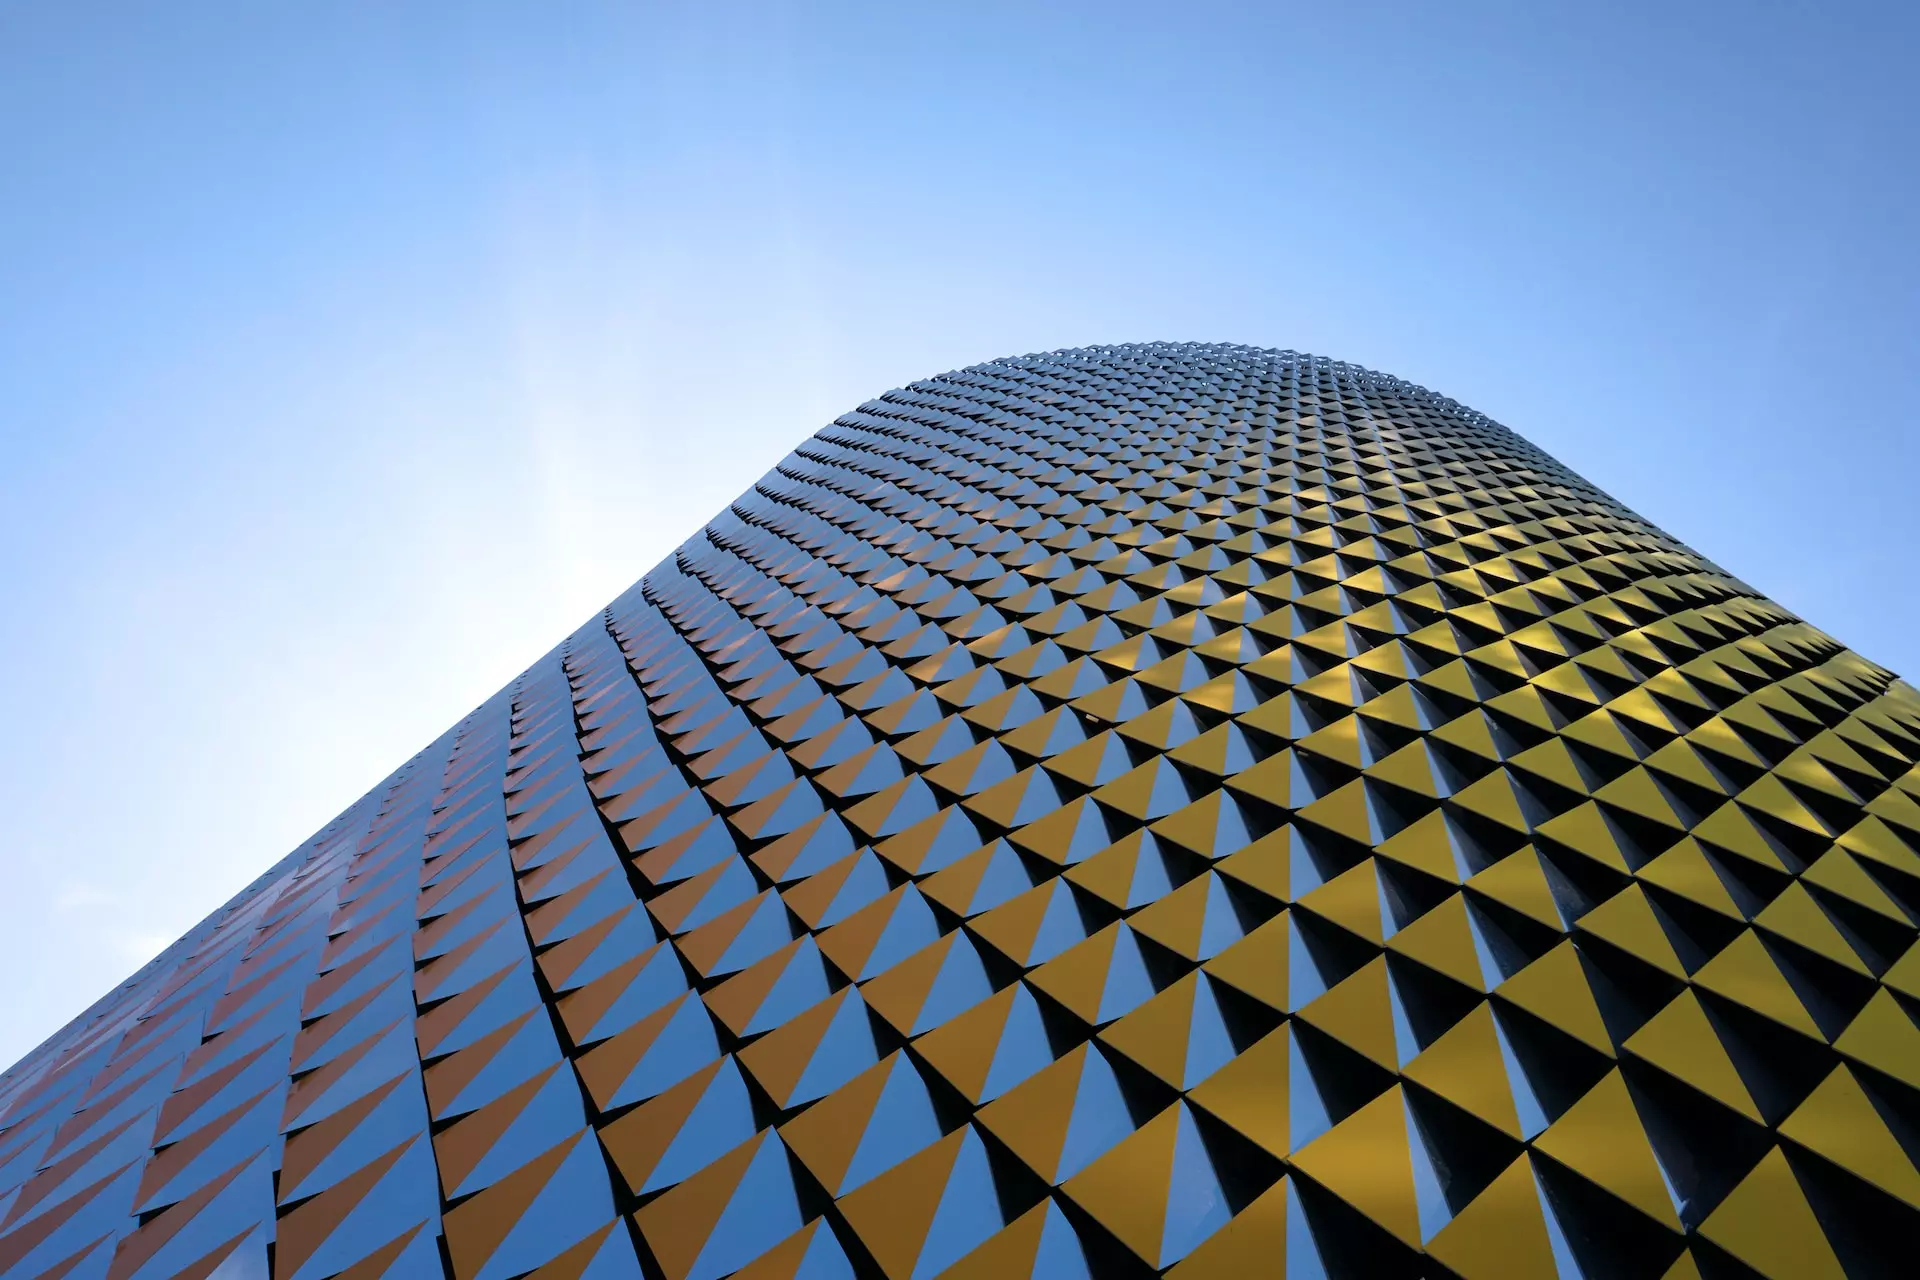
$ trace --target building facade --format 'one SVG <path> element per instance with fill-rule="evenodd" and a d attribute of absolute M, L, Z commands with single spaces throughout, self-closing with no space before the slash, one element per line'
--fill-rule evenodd
<path fill-rule="evenodd" d="M 818 433 L 655 570 L 201 925 L 0 1078 L 0 1276 L 748 1280 L 971 1277 L 1826 1277 L 1910 1274 L 1920 1234 L 1920 699 L 1901 682 L 1646 523 L 1494 421 L 1406 382 L 1319 358 L 1230 346 L 1154 344 L 1069 350 L 990 363 L 888 392 Z"/>

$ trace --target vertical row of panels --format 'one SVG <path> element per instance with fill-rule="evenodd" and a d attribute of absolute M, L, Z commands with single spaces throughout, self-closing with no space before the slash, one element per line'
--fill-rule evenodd
<path fill-rule="evenodd" d="M 1915 1234 L 1920 871 L 1920 717 L 1904 686 L 1628 513 L 1486 418 L 1397 380 L 1289 353 L 1146 345 L 1003 361 L 892 392 L 824 430 L 609 609 L 0 1082 L 0 1276 L 613 1277 L 1044 1275 L 1866 1275 Z"/>

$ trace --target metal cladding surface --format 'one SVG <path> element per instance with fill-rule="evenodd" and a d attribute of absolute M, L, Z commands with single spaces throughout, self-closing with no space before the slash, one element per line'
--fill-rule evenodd
<path fill-rule="evenodd" d="M 646 579 L 0 1080 L 0 1276 L 13 1277 L 833 1278 L 1235 1276 L 1810 1277 L 1907 1274 L 1920 1236 L 1920 700 L 1911 689 L 1633 515 L 1495 422 L 1402 381 L 1309 356 L 1229 346 L 1145 344 L 1048 353 L 986 364 L 889 393 L 822 430 Z"/>

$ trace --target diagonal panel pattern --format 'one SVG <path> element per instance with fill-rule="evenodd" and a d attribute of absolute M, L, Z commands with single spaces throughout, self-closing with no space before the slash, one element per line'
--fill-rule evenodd
<path fill-rule="evenodd" d="M 1910 688 L 1635 516 L 1499 425 L 1439 395 L 1339 362 L 1244 347 L 1140 344 L 1001 360 L 889 392 L 821 430 L 626 594 L 161 957 L 0 1079 L 0 1275 L 21 1276 L 827 1277 L 1052 1276 L 1866 1276 L 1895 1273 L 1920 1232 L 1920 701 Z"/>

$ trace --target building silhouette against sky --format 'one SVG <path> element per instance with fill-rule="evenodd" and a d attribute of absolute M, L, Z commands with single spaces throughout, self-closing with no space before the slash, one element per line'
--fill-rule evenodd
<path fill-rule="evenodd" d="M 1920 1237 L 1920 950 L 1920 701 L 1907 686 L 1640 519 L 1492 420 L 1404 381 L 1318 358 L 1232 346 L 1145 344 L 1048 353 L 985 364 L 887 393 L 818 433 L 649 575 L 153 962 L 0 1078 L 0 1277 L 666 1277 L 670 1280 L 1081 1276 L 1839 1277 L 1905 1273 Z"/>

